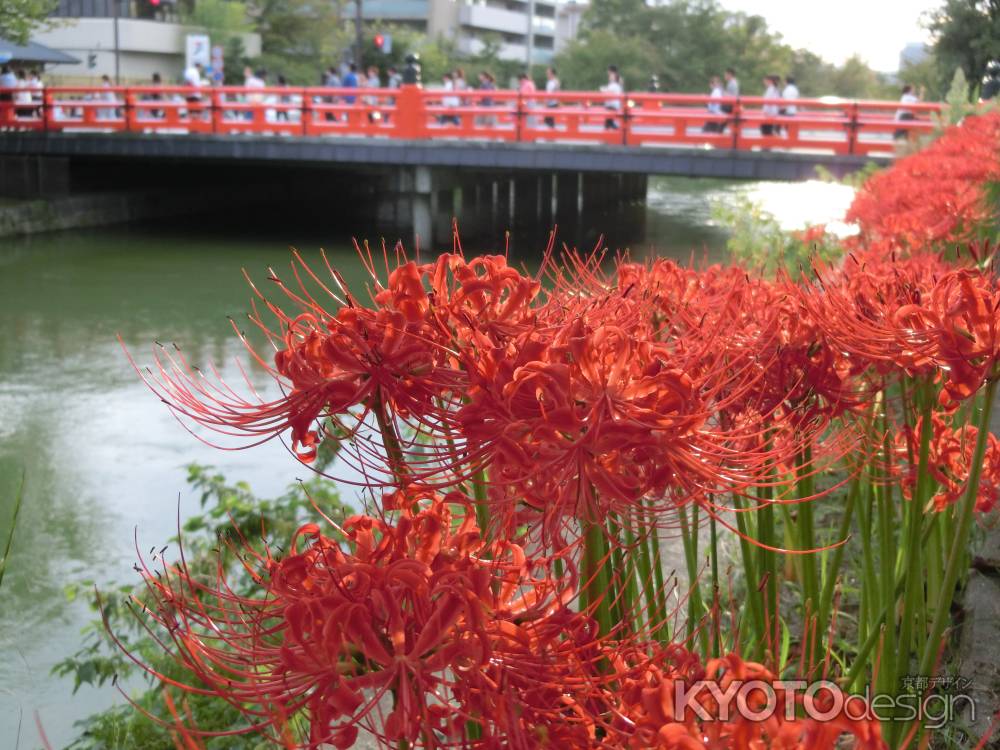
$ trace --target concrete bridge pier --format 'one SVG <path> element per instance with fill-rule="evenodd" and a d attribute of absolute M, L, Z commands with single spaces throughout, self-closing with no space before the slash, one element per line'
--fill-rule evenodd
<path fill-rule="evenodd" d="M 417 239 L 425 251 L 451 249 L 452 219 L 457 219 L 461 235 L 470 239 L 482 237 L 499 242 L 507 230 L 535 232 L 546 230 L 557 224 L 567 241 L 576 242 L 583 217 L 603 216 L 601 230 L 610 235 L 617 234 L 617 223 L 644 198 L 647 182 L 646 176 L 611 173 L 552 172 L 538 171 L 513 176 L 497 173 L 468 174 L 457 170 L 435 168 L 420 165 L 388 171 L 374 187 L 372 197 L 377 207 L 376 215 L 379 231 L 387 234 L 390 225 L 406 243 L 415 248 Z"/>
<path fill-rule="evenodd" d="M 513 209 L 513 220 L 510 227 L 536 226 L 541 222 L 540 207 L 541 192 L 540 187 L 541 175 L 530 175 L 512 180 L 514 196 Z"/>

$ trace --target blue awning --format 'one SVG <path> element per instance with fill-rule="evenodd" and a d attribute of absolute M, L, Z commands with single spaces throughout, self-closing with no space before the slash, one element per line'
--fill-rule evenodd
<path fill-rule="evenodd" d="M 78 59 L 61 51 L 52 49 L 43 45 L 31 41 L 26 45 L 18 45 L 0 37 L 0 63 L 14 62 L 44 64 L 55 64 L 66 63 L 70 64 L 79 63 Z"/>

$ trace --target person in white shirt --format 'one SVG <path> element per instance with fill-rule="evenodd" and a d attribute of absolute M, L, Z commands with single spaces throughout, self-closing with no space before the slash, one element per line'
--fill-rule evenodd
<path fill-rule="evenodd" d="M 453 73 L 454 90 L 460 92 L 467 91 L 469 87 L 465 75 L 463 68 L 456 68 Z M 466 102 L 462 99 L 461 104 L 464 106 Z"/>
<path fill-rule="evenodd" d="M 618 112 L 621 108 L 621 100 L 620 96 L 623 92 L 623 86 L 621 77 L 616 65 L 609 65 L 607 70 L 608 78 L 608 83 L 600 88 L 600 91 L 605 94 L 609 94 L 620 95 L 613 98 L 606 99 L 604 103 L 605 108 Z M 611 130 L 617 129 L 618 125 L 615 117 L 608 117 L 605 121 L 605 130 Z"/>
<path fill-rule="evenodd" d="M 794 77 L 789 76 L 785 76 L 785 85 L 781 93 L 781 98 L 786 101 L 790 102 L 794 102 L 800 97 L 800 93 L 795 83 Z M 797 106 L 793 103 L 791 104 L 784 104 L 779 113 L 786 116 L 794 116 L 797 112 Z"/>
<path fill-rule="evenodd" d="M 251 104 L 258 105 L 264 102 L 265 98 L 262 93 L 256 93 L 257 90 L 266 88 L 266 83 L 265 78 L 266 74 L 263 70 L 255 72 L 248 65 L 244 69 L 244 88 L 252 91 L 246 94 L 246 101 Z M 255 116 L 256 107 L 253 109 L 248 109 L 243 116 L 247 121 L 253 121 Z"/>
<path fill-rule="evenodd" d="M 709 113 L 715 115 L 719 115 L 723 114 L 723 107 L 721 100 L 724 95 L 721 79 L 717 76 L 712 76 L 709 83 L 710 89 L 710 101 L 707 106 Z M 724 122 L 712 120 L 705 123 L 703 127 L 703 132 L 710 133 L 718 133 L 723 131 L 725 126 Z"/>
<path fill-rule="evenodd" d="M 32 104 L 32 96 L 25 71 L 22 69 L 17 72 L 17 78 L 16 85 L 17 91 L 14 96 L 15 106 L 15 115 L 19 118 L 26 118 L 31 117 L 33 109 Z"/>
<path fill-rule="evenodd" d="M 913 87 L 908 84 L 903 86 L 900 101 L 900 105 L 910 105 L 919 103 L 920 99 L 914 92 Z M 902 106 L 895 112 L 895 121 L 912 121 L 916 119 L 916 116 L 912 109 Z M 894 136 L 895 139 L 907 139 L 909 136 L 909 129 L 902 128 L 895 131 Z"/>
<path fill-rule="evenodd" d="M 460 104 L 459 98 L 452 93 L 455 89 L 454 80 L 452 74 L 445 72 L 442 77 L 443 89 L 446 94 L 442 96 L 441 103 L 443 107 L 454 108 L 458 108 Z M 452 114 L 446 114 L 439 117 L 440 124 L 448 124 L 459 125 L 460 121 L 458 115 Z"/>
<path fill-rule="evenodd" d="M 555 94 L 559 92 L 561 88 L 561 84 L 555 67 L 549 66 L 546 71 L 546 78 L 545 91 L 549 94 Z M 546 101 L 546 108 L 557 108 L 559 105 L 558 99 L 551 98 Z M 550 128 L 555 128 L 555 121 L 554 117 L 549 116 L 544 118 L 545 124 Z"/>
<path fill-rule="evenodd" d="M 186 97 L 187 102 L 200 102 L 201 98 L 201 94 L 199 90 L 205 85 L 202 76 L 203 66 L 199 63 L 195 63 L 185 69 L 183 76 L 184 84 L 196 90 L 188 93 Z"/>
<path fill-rule="evenodd" d="M 765 87 L 763 95 L 764 99 L 775 100 L 780 99 L 780 93 L 778 87 L 781 79 L 775 75 L 769 75 L 762 80 Z M 774 135 L 780 132 L 780 126 L 772 122 L 762 122 L 760 129 L 761 135 L 766 136 Z M 761 110 L 764 115 L 776 116 L 779 115 L 780 106 L 775 102 L 768 102 L 762 106 Z"/>
<path fill-rule="evenodd" d="M 28 88 L 31 90 L 32 102 L 35 105 L 34 110 L 36 116 L 40 116 L 44 100 L 44 85 L 37 70 L 33 70 L 29 73 L 28 80 Z"/>

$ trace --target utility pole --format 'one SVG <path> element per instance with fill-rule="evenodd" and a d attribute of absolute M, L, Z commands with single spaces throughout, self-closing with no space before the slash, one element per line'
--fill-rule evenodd
<path fill-rule="evenodd" d="M 526 64 L 527 71 L 530 77 L 533 60 L 534 34 L 534 18 L 535 14 L 536 0 L 528 0 L 528 26 L 527 41 Z"/>
<path fill-rule="evenodd" d="M 355 0 L 355 33 L 354 56 L 354 62 L 360 72 L 362 62 L 363 36 L 362 23 L 363 25 L 362 6 L 362 0 Z"/>

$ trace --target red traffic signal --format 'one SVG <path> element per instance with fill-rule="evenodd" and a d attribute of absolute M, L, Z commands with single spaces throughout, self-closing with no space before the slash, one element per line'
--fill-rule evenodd
<path fill-rule="evenodd" d="M 380 50 L 383 48 L 385 41 L 384 35 L 380 34 L 376 34 L 374 37 L 374 44 L 376 48 Z"/>

